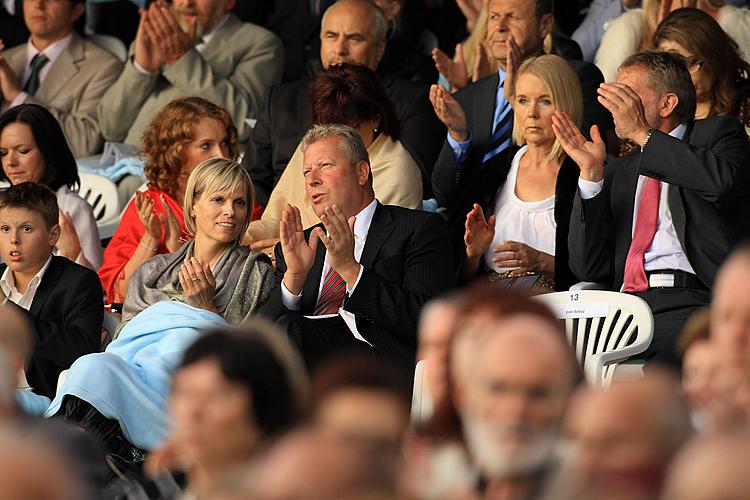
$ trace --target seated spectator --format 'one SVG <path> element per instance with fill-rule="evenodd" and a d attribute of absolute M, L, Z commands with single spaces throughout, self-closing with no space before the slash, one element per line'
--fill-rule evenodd
<path fill-rule="evenodd" d="M 586 16 L 571 36 L 579 45 L 582 51 L 583 59 L 588 62 L 593 62 L 595 55 L 605 31 L 609 26 L 612 21 L 628 10 L 640 6 L 641 0 L 593 0 L 589 6 Z"/>
<path fill-rule="evenodd" d="M 614 384 L 606 391 L 583 389 L 574 397 L 567 420 L 566 427 L 575 451 L 571 456 L 572 473 L 567 478 L 575 483 L 569 495 L 557 497 L 581 500 L 609 499 L 616 500 L 655 500 L 659 497 L 667 471 L 674 457 L 693 434 L 688 405 L 681 396 L 678 381 L 671 375 L 654 369 L 642 380 Z"/>
<path fill-rule="evenodd" d="M 13 108 L 0 115 L 0 160 L 2 164 L 1 180 L 9 182 L 13 185 L 25 182 L 36 182 L 44 185 L 55 191 L 60 212 L 59 216 L 60 236 L 56 245 L 56 253 L 95 271 L 101 266 L 103 251 L 96 220 L 91 206 L 74 191 L 80 184 L 76 163 L 60 126 L 52 114 L 44 108 L 36 104 L 25 104 Z"/>
<path fill-rule="evenodd" d="M 552 129 L 552 117 L 555 110 L 565 111 L 579 126 L 583 113 L 580 86 L 574 71 L 562 58 L 551 54 L 525 60 L 517 72 L 513 103 L 513 141 L 523 146 L 515 155 L 493 202 L 482 205 L 476 203 L 466 217 L 464 240 L 466 258 L 462 271 L 464 279 L 489 272 L 491 281 L 497 281 L 509 287 L 521 287 L 538 291 L 566 290 L 576 282 L 568 266 L 567 238 L 570 218 L 579 170 L 577 164 L 567 157 Z M 492 215 L 485 220 L 485 213 Z"/>
<path fill-rule="evenodd" d="M 138 193 L 125 209 L 120 223 L 104 253 L 104 260 L 99 273 L 108 301 L 112 303 L 122 303 L 127 293 L 129 278 L 143 262 L 157 254 L 175 252 L 187 238 L 186 228 L 182 208 L 188 176 L 199 163 L 212 157 L 237 158 L 237 132 L 227 111 L 201 98 L 192 97 L 172 101 L 156 115 L 143 136 L 142 152 L 146 164 L 144 172 L 148 182 L 148 189 L 142 193 Z"/>
<path fill-rule="evenodd" d="M 312 111 L 308 97 L 312 76 L 271 88 L 268 104 L 259 118 L 243 158 L 243 164 L 248 167 L 258 192 L 258 203 L 265 207 L 269 202 L 270 195 L 290 161 L 300 141 L 312 123 Z M 339 0 L 325 12 L 320 33 L 320 60 L 324 70 L 341 63 L 363 64 L 376 72 L 386 46 L 386 22 L 382 11 L 368 0 Z M 399 139 L 404 148 L 410 153 L 422 172 L 423 192 L 426 197 L 431 191 L 429 183 L 430 173 L 440 146 L 433 139 L 442 135 L 445 131 L 430 108 L 426 86 L 391 76 L 381 76 L 381 82 L 394 108 L 400 132 Z"/>
<path fill-rule="evenodd" d="M 750 436 L 746 428 L 727 430 L 718 434 L 694 440 L 685 447 L 676 458 L 667 478 L 663 494 L 660 498 L 666 500 L 742 500 L 750 489 L 750 456 L 747 452 L 750 441 Z"/>
<path fill-rule="evenodd" d="M 322 224 L 303 230 L 299 208 L 290 205 L 283 211 L 280 229 L 280 243 L 275 249 L 277 274 L 283 279 L 263 313 L 282 322 L 310 368 L 322 359 L 341 350 L 365 350 L 398 367 L 408 381 L 413 377 L 417 322 L 422 305 L 434 296 L 447 290 L 453 283 L 452 262 L 446 225 L 439 215 L 381 204 L 375 199 L 368 155 L 360 135 L 353 129 L 343 125 L 315 125 L 305 136 L 301 144 L 307 193 Z M 310 319 L 306 315 L 326 315 L 328 318 Z"/>
<path fill-rule="evenodd" d="M 264 107 L 266 95 L 270 86 L 280 81 L 283 61 L 281 41 L 273 34 L 260 26 L 241 22 L 231 10 L 236 0 L 209 0 L 198 3 L 191 0 L 174 0 L 169 4 L 161 0 L 152 2 L 148 10 L 143 10 L 136 38 L 130 49 L 130 57 L 116 81 L 109 87 L 97 111 L 104 138 L 137 146 L 142 135 L 159 111 L 170 101 L 189 95 L 200 96 L 227 109 L 238 129 L 240 141 L 245 142 L 249 135 L 249 127 L 244 119 L 256 117 Z"/>
<path fill-rule="evenodd" d="M 157 478 L 169 471 L 176 472 L 184 471 L 187 475 L 187 488 L 183 495 L 191 494 L 197 498 L 208 498 L 207 494 L 216 491 L 234 471 L 264 451 L 294 426 L 305 410 L 307 381 L 301 362 L 289 343 L 275 330 L 263 322 L 251 322 L 239 329 L 220 328 L 201 336 L 186 350 L 181 362 L 174 374 L 169 404 L 171 431 L 169 438 L 154 452 L 146 463 L 149 474 Z"/>
<path fill-rule="evenodd" d="M 621 66 L 617 82 L 603 85 L 599 91 L 601 101 L 613 115 L 618 136 L 641 146 L 604 167 L 605 149 L 603 142 L 594 134 L 594 141 L 587 141 L 573 123 L 559 111 L 553 118 L 556 135 L 566 152 L 581 168 L 568 241 L 571 269 L 579 280 L 604 283 L 613 290 L 636 294 L 648 303 L 654 315 L 654 338 L 645 355 L 647 361 L 658 361 L 677 367 L 681 363 L 676 351 L 676 339 L 686 319 L 697 309 L 708 305 L 718 267 L 737 243 L 750 235 L 750 222 L 745 215 L 750 208 L 747 192 L 750 187 L 750 170 L 744 167 L 750 160 L 750 145 L 742 125 L 733 117 L 714 117 L 694 122 L 696 93 L 683 57 L 667 52 L 650 51 L 631 56 Z"/>
<path fill-rule="evenodd" d="M 170 376 L 180 361 L 185 350 L 203 331 L 216 325 L 238 324 L 258 312 L 258 308 L 269 298 L 275 284 L 271 263 L 267 257 L 239 245 L 239 239 L 247 226 L 254 190 L 248 175 L 242 166 L 230 160 L 215 158 L 201 163 L 188 177 L 184 207 L 187 227 L 194 239 L 172 254 L 154 256 L 139 267 L 130 280 L 130 287 L 123 310 L 123 324 L 116 339 L 108 345 L 105 352 L 82 357 L 71 366 L 65 381 L 46 413 L 48 417 L 58 413 L 99 436 L 111 452 L 127 459 L 140 454 L 139 449 L 152 450 L 168 436 L 167 400 Z"/>
<path fill-rule="evenodd" d="M 35 393 L 49 397 L 54 396 L 59 374 L 81 356 L 99 350 L 103 312 L 103 294 L 96 273 L 63 257 L 53 255 L 53 250 L 60 236 L 59 213 L 54 193 L 44 186 L 28 182 L 11 186 L 0 193 L 0 251 L 4 264 L 0 264 L 0 298 L 26 316 L 31 323 L 34 346 L 30 361 L 25 366 L 26 379 Z"/>
<path fill-rule="evenodd" d="M 470 461 L 479 476 L 477 483 L 482 498 L 499 498 L 502 491 L 511 499 L 536 498 L 547 488 L 560 463 L 557 437 L 569 396 L 580 378 L 577 362 L 557 321 L 543 305 L 519 295 L 489 287 L 479 287 L 468 291 L 451 345 L 448 369 L 450 393 L 448 403 L 439 409 L 427 430 L 431 438 L 448 443 L 458 439 L 467 450 Z"/>
<path fill-rule="evenodd" d="M 399 124 L 387 95 L 376 75 L 367 66 L 343 64 L 330 67 L 315 76 L 310 89 L 310 99 L 313 115 L 313 123 L 317 125 L 333 123 L 348 125 L 359 132 L 370 158 L 375 195 L 381 203 L 415 209 L 421 208 L 422 198 L 422 180 L 418 166 L 399 140 Z M 288 203 L 299 207 L 303 226 L 307 228 L 320 222 L 305 191 L 305 178 L 302 158 L 303 154 L 299 145 L 272 192 L 260 221 L 251 222 L 245 240 L 251 243 L 272 239 L 262 247 L 271 247 L 278 241 L 281 216 Z"/>
<path fill-rule="evenodd" d="M 311 415 L 311 424 L 322 433 L 352 444 L 367 447 L 392 456 L 391 464 L 398 464 L 402 440 L 409 425 L 411 398 L 411 387 L 405 383 L 399 372 L 368 357 L 355 356 L 333 358 L 319 367 L 312 380 Z M 396 476 L 395 469 L 390 475 Z"/>
<path fill-rule="evenodd" d="M 0 86 L 3 107 L 13 107 L 23 103 L 34 103 L 46 107 L 59 122 L 75 157 L 84 157 L 100 152 L 103 144 L 96 110 L 105 92 L 117 78 L 122 64 L 115 56 L 84 39 L 74 31 L 74 23 L 85 11 L 85 0 L 75 0 L 68 2 L 24 2 L 24 18 L 31 35 L 27 43 L 5 51 L 0 47 Z"/>
<path fill-rule="evenodd" d="M 378 66 L 378 72 L 382 77 L 395 76 L 410 81 L 431 84 L 437 80 L 438 75 L 432 60 L 420 50 L 420 46 L 409 38 L 401 26 L 402 18 L 402 9 L 404 0 L 372 0 L 383 12 L 388 26 L 383 56 Z"/>
<path fill-rule="evenodd" d="M 525 59 L 543 54 L 544 39 L 552 30 L 552 2 L 528 0 L 491 0 L 488 5 L 487 38 L 490 44 L 491 55 L 500 65 L 498 73 L 470 85 L 453 95 L 438 85 L 431 86 L 430 95 L 434 110 L 449 130 L 433 172 L 432 185 L 438 204 L 446 209 L 455 255 L 464 255 L 463 238 L 465 231 L 466 215 L 476 203 L 485 208 L 495 199 L 504 181 L 514 153 L 512 146 L 513 115 L 512 111 L 514 76 L 519 66 Z M 602 80 L 600 72 L 593 65 L 579 61 L 568 61 L 579 78 L 583 100 L 583 122 L 585 131 L 594 123 L 603 131 L 611 128 L 611 118 L 596 99 L 596 90 Z"/>
<path fill-rule="evenodd" d="M 735 41 L 707 14 L 697 9 L 684 8 L 676 10 L 664 19 L 654 35 L 653 45 L 660 50 L 676 52 L 685 58 L 697 94 L 696 119 L 701 119 L 717 115 L 737 117 L 743 125 L 750 128 L 750 65 L 743 58 Z"/>
<path fill-rule="evenodd" d="M 745 60 L 750 60 L 750 11 L 726 4 L 723 0 L 643 0 L 643 8 L 630 10 L 611 22 L 602 39 L 594 61 L 604 75 L 605 81 L 610 82 L 616 79 L 620 64 L 630 55 L 649 48 L 653 45 L 653 36 L 659 24 L 671 12 L 684 7 L 697 7 L 713 17 L 727 34 L 737 43 L 740 52 Z"/>

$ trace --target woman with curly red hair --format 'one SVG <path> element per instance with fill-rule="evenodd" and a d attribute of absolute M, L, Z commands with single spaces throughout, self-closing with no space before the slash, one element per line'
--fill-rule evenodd
<path fill-rule="evenodd" d="M 173 101 L 165 106 L 154 118 L 142 137 L 142 154 L 145 159 L 144 173 L 148 181 L 148 189 L 136 195 L 126 208 L 119 226 L 104 253 L 104 261 L 98 273 L 109 303 L 122 303 L 127 291 L 129 278 L 142 263 L 157 254 L 170 253 L 179 248 L 187 236 L 182 209 L 187 179 L 194 168 L 204 160 L 215 157 L 236 159 L 238 134 L 229 114 L 226 110 L 199 97 L 190 97 Z"/>

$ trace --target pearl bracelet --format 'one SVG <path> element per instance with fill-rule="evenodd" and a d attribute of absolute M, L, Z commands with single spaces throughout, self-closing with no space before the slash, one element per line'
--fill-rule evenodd
<path fill-rule="evenodd" d="M 152 247 L 145 243 L 143 236 L 140 241 L 140 245 L 141 243 L 145 248 L 151 252 L 156 253 L 158 253 L 158 248 L 156 248 Z"/>

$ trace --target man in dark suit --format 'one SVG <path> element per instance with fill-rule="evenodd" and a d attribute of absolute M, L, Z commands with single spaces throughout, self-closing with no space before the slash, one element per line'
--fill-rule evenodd
<path fill-rule="evenodd" d="M 272 191 L 293 154 L 300 140 L 311 124 L 312 116 L 308 96 L 311 77 L 275 86 L 271 90 L 265 110 L 259 117 L 242 161 L 249 169 L 255 186 L 258 203 L 265 206 Z M 320 58 L 324 69 L 339 63 L 360 63 L 376 71 L 384 51 L 387 26 L 383 12 L 368 0 L 340 0 L 325 12 L 320 34 L 321 40 Z M 440 147 L 435 138 L 443 135 L 445 130 L 434 114 L 427 98 L 427 87 L 398 78 L 381 76 L 386 92 L 393 103 L 400 125 L 400 140 L 422 170 L 424 193 L 430 193 L 430 173 Z"/>
<path fill-rule="evenodd" d="M 417 342 L 416 331 L 420 308 L 431 298 L 452 286 L 452 262 L 445 223 L 439 215 L 392 206 L 383 206 L 374 197 L 368 154 L 358 133 L 349 127 L 334 124 L 315 126 L 303 137 L 302 145 L 306 191 L 322 223 L 304 232 L 298 209 L 289 205 L 284 212 L 280 226 L 280 244 L 276 246 L 277 270 L 283 281 L 263 312 L 274 318 L 284 317 L 283 323 L 310 367 L 324 357 L 342 349 L 358 347 L 373 351 L 381 359 L 394 364 L 408 376 L 412 376 Z M 311 319 L 302 315 L 329 316 L 324 319 Z"/>
<path fill-rule="evenodd" d="M 23 13 L 23 0 L 4 0 L 0 7 L 0 39 L 7 49 L 20 44 L 28 39 L 29 33 L 24 22 Z"/>
<path fill-rule="evenodd" d="M 543 53 L 544 38 L 551 33 L 554 21 L 552 14 L 552 0 L 490 0 L 488 6 L 487 39 L 490 44 L 491 56 L 499 62 L 499 72 L 468 86 L 453 96 L 439 85 L 433 85 L 430 90 L 430 99 L 439 118 L 448 127 L 448 134 L 432 173 L 432 189 L 439 206 L 446 209 L 455 249 L 462 247 L 466 216 L 475 202 L 487 209 L 504 182 L 509 165 L 515 151 L 511 141 L 513 112 L 511 104 L 514 73 L 523 60 Z M 596 99 L 596 89 L 603 80 L 601 73 L 594 65 L 580 61 L 569 61 L 580 79 L 584 101 L 584 126 L 597 124 L 604 129 L 611 129 L 611 119 Z"/>
<path fill-rule="evenodd" d="M 687 317 L 696 309 L 709 304 L 715 275 L 719 267 L 736 243 L 750 234 L 750 147 L 743 126 L 734 117 L 716 117 L 694 121 L 696 94 L 683 58 L 664 52 L 644 52 L 630 57 L 621 65 L 617 81 L 600 87 L 600 100 L 613 116 L 618 136 L 642 146 L 604 167 L 605 151 L 600 135 L 592 129 L 592 141 L 587 141 L 563 114 L 557 113 L 553 119 L 556 134 L 567 153 L 581 168 L 578 190 L 571 217 L 569 244 L 571 269 L 580 280 L 608 283 L 612 289 L 639 295 L 650 305 L 655 319 L 654 338 L 645 358 L 679 366 L 674 341 Z"/>
<path fill-rule="evenodd" d="M 51 398 L 55 395 L 58 376 L 79 357 L 100 350 L 103 313 L 103 293 L 97 273 L 64 257 L 51 255 L 60 235 L 57 204 L 55 194 L 44 186 L 33 183 L 24 183 L 9 187 L 0 194 L 0 253 L 5 263 L 0 265 L 0 303 L 16 309 L 27 317 L 32 327 L 34 346 L 30 361 L 25 367 L 26 378 L 31 388 L 37 393 Z"/>

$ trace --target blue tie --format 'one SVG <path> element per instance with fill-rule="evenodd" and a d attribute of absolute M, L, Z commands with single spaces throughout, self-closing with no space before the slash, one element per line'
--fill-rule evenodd
<path fill-rule="evenodd" d="M 504 81 L 499 87 L 493 122 L 493 132 L 490 138 L 489 145 L 482 161 L 487 162 L 509 147 L 512 141 L 511 134 L 513 123 L 513 110 L 511 105 L 505 98 L 503 90 Z"/>

